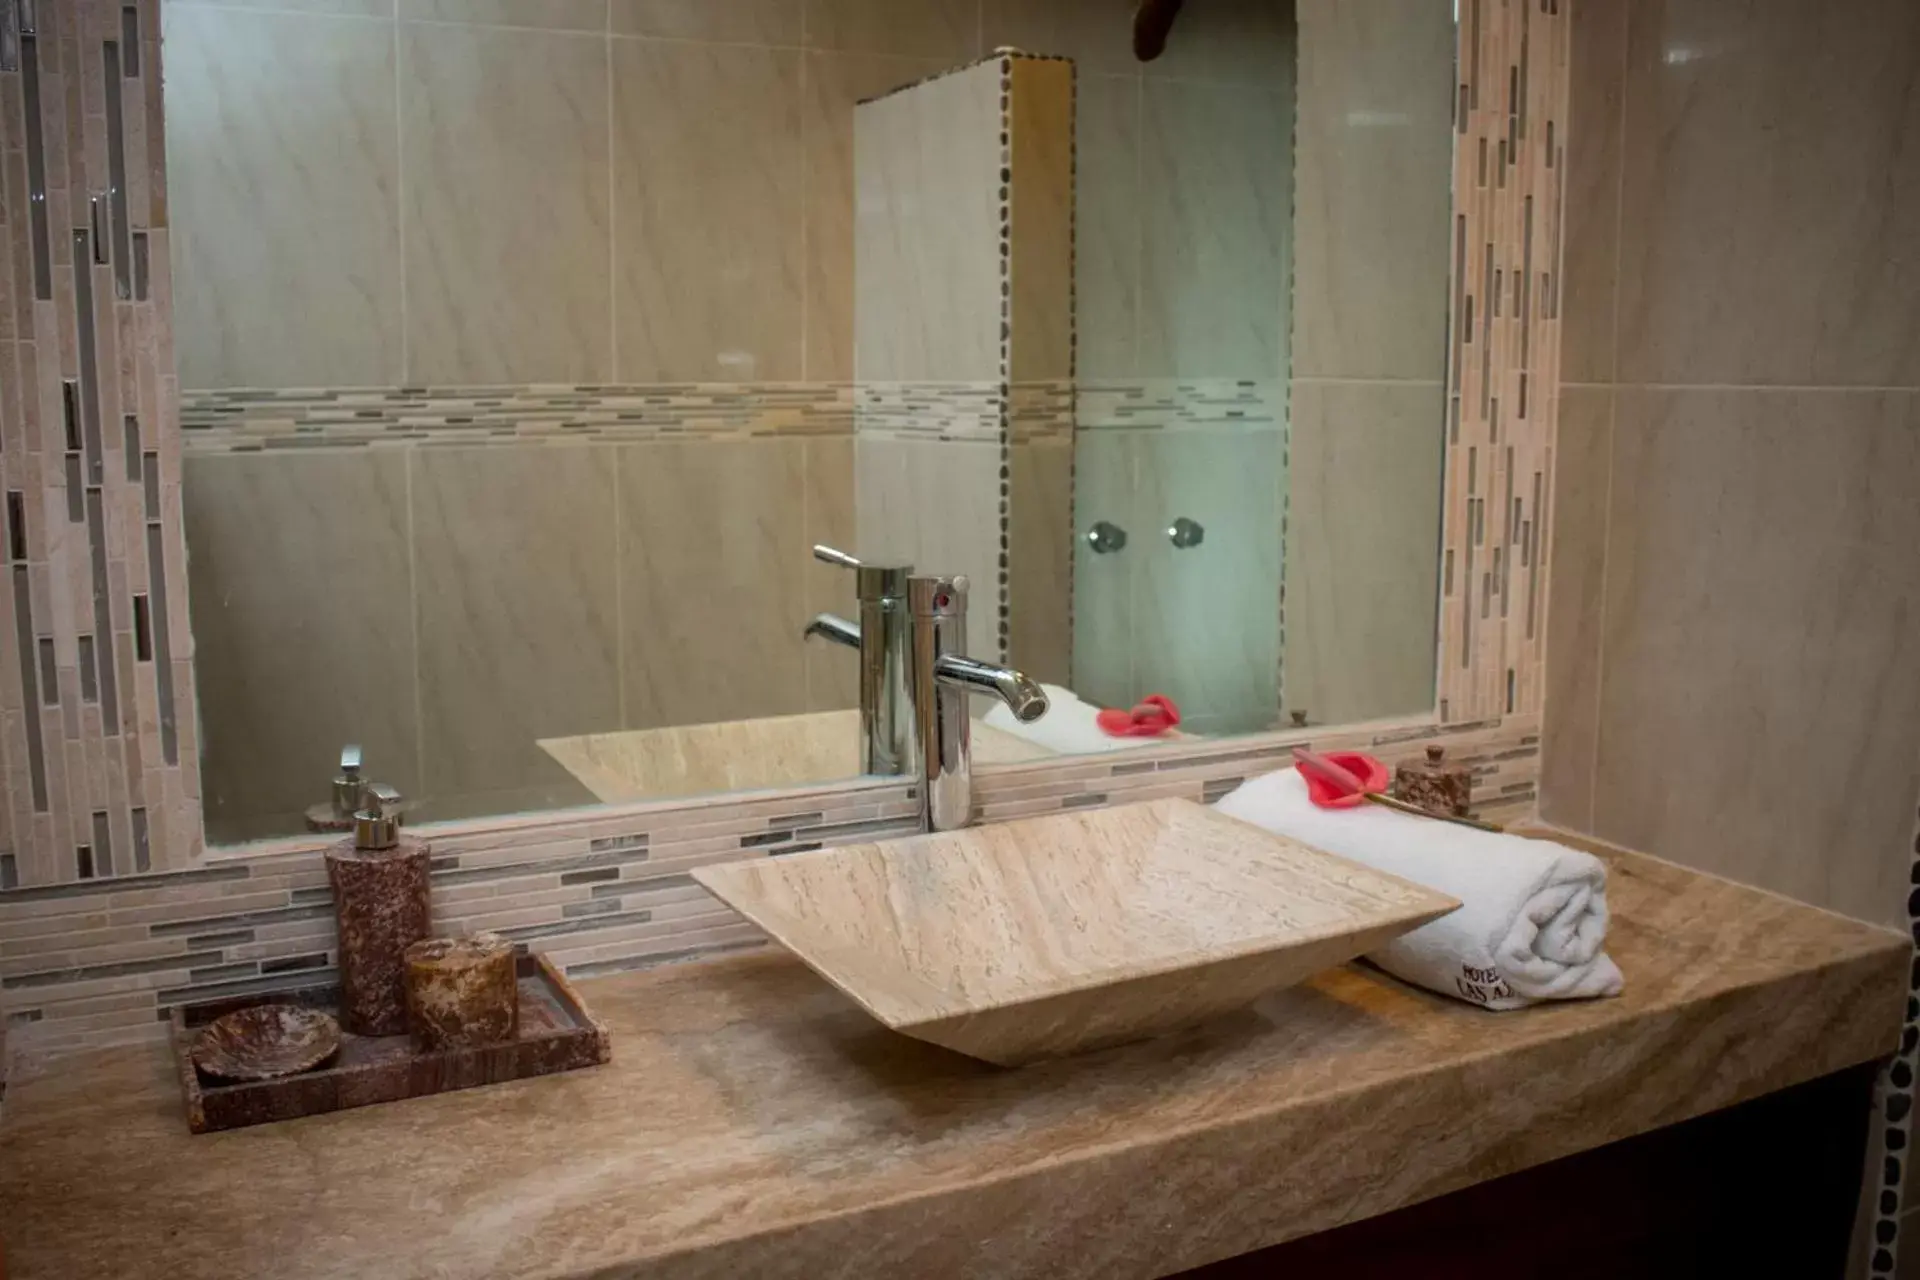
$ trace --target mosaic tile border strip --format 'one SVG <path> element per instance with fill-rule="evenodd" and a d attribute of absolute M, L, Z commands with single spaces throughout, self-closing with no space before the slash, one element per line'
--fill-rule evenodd
<path fill-rule="evenodd" d="M 158 0 L 72 2 L 7 6 L 16 26 L 15 57 L 0 66 L 0 127 L 7 193 L 0 220 L 9 252 L 0 257 L 0 488 L 5 490 L 10 591 L 1 592 L 0 674 L 0 888 L 131 874 L 188 865 L 200 854 L 198 750 L 180 499 L 180 457 L 171 335 Z"/>
<path fill-rule="evenodd" d="M 594 386 L 523 386 L 414 388 L 245 389 L 183 392 L 181 410 L 184 448 L 194 453 L 327 448 L 640 441 L 660 439 L 735 439 L 775 435 L 816 437 L 849 435 L 855 427 L 855 388 L 845 383 L 751 383 Z"/>
<path fill-rule="evenodd" d="M 934 382 L 860 383 L 855 385 L 853 419 L 857 433 L 905 439 L 998 443 L 1004 432 L 1006 401 L 1001 385 L 991 382 L 950 383 Z"/>
<path fill-rule="evenodd" d="M 685 960 L 761 944 L 763 935 L 690 881 L 692 867 L 904 835 L 917 830 L 920 804 L 908 781 L 870 780 L 852 784 L 515 818 L 443 832 L 419 829 L 433 844 L 434 924 L 439 931 L 493 928 L 551 958 L 572 976 L 585 977 Z M 319 841 L 280 841 L 190 870 L 125 882 L 52 886 L 0 894 L 0 996 L 12 1051 L 48 1056 L 105 1043 L 159 1036 L 167 1009 L 177 1003 L 336 980 L 331 908 Z M 1476 803 L 1489 817 L 1510 818 L 1531 812 L 1538 759 L 1538 718 L 1502 722 L 1367 726 L 1072 758 L 984 773 L 976 784 L 976 810 L 982 822 L 1165 797 L 1212 801 L 1248 777 L 1287 765 L 1291 745 L 1371 750 L 1389 760 L 1411 759 L 1436 740 L 1475 772 Z"/>
<path fill-rule="evenodd" d="M 1009 443 L 1017 445 L 1053 441 L 1071 443 L 1076 429 L 1077 415 L 1077 397 L 1072 382 L 1012 384 L 1008 425 Z"/>
<path fill-rule="evenodd" d="M 1124 382 L 1093 382 L 1080 385 L 1077 394 L 1077 422 L 1084 430 L 1117 429 L 1173 430 L 1230 427 L 1283 429 L 1286 421 L 1287 385 L 1278 379 L 1218 379 L 1196 380 L 1150 379 Z"/>
<path fill-rule="evenodd" d="M 1467 0 L 1461 5 L 1454 170 L 1454 241 L 1450 278 L 1450 367 L 1440 615 L 1439 714 L 1445 720 L 1539 711 L 1544 698 L 1543 656 L 1550 488 L 1558 412 L 1560 353 L 1560 265 L 1571 22 L 1560 0 Z"/>

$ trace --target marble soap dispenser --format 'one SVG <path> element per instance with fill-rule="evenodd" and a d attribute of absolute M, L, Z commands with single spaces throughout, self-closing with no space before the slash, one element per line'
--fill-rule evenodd
<path fill-rule="evenodd" d="M 389 785 L 368 785 L 355 821 L 354 835 L 328 850 L 325 859 L 335 907 L 341 984 L 341 1024 L 348 1032 L 363 1036 L 400 1035 L 408 1030 L 405 950 L 430 935 L 429 845 L 401 832 L 401 796 Z"/>

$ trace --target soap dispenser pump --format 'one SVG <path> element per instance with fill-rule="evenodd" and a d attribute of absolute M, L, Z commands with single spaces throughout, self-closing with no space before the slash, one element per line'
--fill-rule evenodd
<path fill-rule="evenodd" d="M 393 787 L 378 783 L 367 785 L 354 818 L 354 834 L 328 850 L 325 857 L 336 913 L 341 994 L 341 1024 L 348 1032 L 363 1036 L 400 1035 L 407 1030 L 405 949 L 430 935 L 430 850 L 427 843 L 401 832 L 403 799 Z"/>

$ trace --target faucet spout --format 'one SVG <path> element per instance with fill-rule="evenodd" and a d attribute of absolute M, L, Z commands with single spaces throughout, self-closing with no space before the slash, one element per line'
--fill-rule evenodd
<path fill-rule="evenodd" d="M 819 637 L 840 645 L 858 650 L 861 646 L 861 628 L 859 624 L 830 613 L 822 613 L 815 616 L 803 631 L 803 638 Z"/>
<path fill-rule="evenodd" d="M 934 662 L 935 676 L 944 683 L 994 695 L 1004 703 L 1020 723 L 1032 723 L 1049 710 L 1049 698 L 1040 685 L 1019 671 L 955 654 L 941 654 Z"/>

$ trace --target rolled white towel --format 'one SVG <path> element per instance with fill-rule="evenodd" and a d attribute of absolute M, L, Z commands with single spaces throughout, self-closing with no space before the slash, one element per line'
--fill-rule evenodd
<path fill-rule="evenodd" d="M 1042 684 L 1050 702 L 1047 712 L 1031 723 L 1020 723 L 1003 704 L 995 703 L 982 718 L 983 723 L 1062 754 L 1085 754 L 1124 750 L 1149 744 L 1156 739 L 1108 735 L 1096 722 L 1100 708 L 1081 700 L 1071 689 L 1051 684 Z"/>
<path fill-rule="evenodd" d="M 1492 1009 L 1515 1009 L 1546 1000 L 1617 995 L 1623 975 L 1603 949 L 1608 920 L 1605 865 L 1588 853 L 1553 842 L 1484 831 L 1366 804 L 1352 809 L 1324 809 L 1312 804 L 1300 773 L 1290 768 L 1248 781 L 1216 803 L 1221 812 L 1325 851 L 1431 887 L 1461 900 L 1462 908 L 1392 941 L 1366 958 L 1402 980 Z"/>

